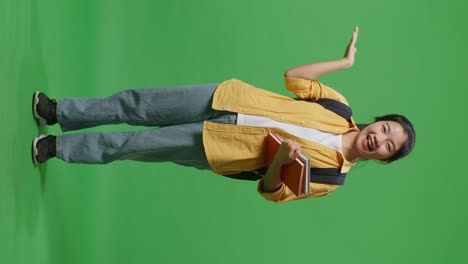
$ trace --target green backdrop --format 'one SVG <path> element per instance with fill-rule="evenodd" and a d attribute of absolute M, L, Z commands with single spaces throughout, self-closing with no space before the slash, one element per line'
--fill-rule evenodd
<path fill-rule="evenodd" d="M 2 150 L 0 172 L 0 263 L 350 263 L 467 263 L 467 200 L 465 186 L 468 182 L 464 167 L 466 98 L 468 2 L 453 0 L 440 1 L 404 0 L 382 1 L 323 1 L 199 0 L 195 1 L 107 0 L 0 0 L 0 85 L 2 94 L 0 106 Z M 402 161 L 386 166 L 371 161 L 360 164 L 349 173 L 346 185 L 327 197 L 277 204 L 264 200 L 256 191 L 256 183 L 231 180 L 211 173 L 164 163 L 117 162 L 107 165 L 84 165 L 68 164 L 57 159 L 40 166 L 32 166 L 30 154 L 31 139 L 41 133 L 61 133 L 58 126 L 38 130 L 31 115 L 31 98 L 33 91 L 43 90 L 55 98 L 75 96 L 105 96 L 127 88 L 218 82 L 235 77 L 267 90 L 292 96 L 283 86 L 282 74 L 286 69 L 309 62 L 337 59 L 343 55 L 355 24 L 360 26 L 357 59 L 353 68 L 325 76 L 320 80 L 344 94 L 350 102 L 357 122 L 370 122 L 374 116 L 390 113 L 403 113 L 412 120 L 417 130 L 417 143 L 413 155 Z M 86 131 L 142 129 L 120 125 L 90 129 Z"/>

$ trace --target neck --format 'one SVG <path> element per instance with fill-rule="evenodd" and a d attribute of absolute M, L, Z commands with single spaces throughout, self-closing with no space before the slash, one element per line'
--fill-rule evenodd
<path fill-rule="evenodd" d="M 343 135 L 342 142 L 342 146 L 343 154 L 346 160 L 353 162 L 358 158 L 359 158 L 358 153 L 355 148 L 356 140 L 359 133 L 360 132 L 355 131 L 351 131 Z"/>

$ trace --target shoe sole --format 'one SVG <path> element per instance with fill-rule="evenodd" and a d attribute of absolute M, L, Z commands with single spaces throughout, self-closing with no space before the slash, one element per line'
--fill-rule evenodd
<path fill-rule="evenodd" d="M 40 164 L 41 164 L 36 158 L 38 154 L 37 143 L 39 140 L 46 137 L 46 135 L 42 134 L 40 136 L 35 138 L 32 143 L 32 153 L 33 163 L 37 165 Z"/>
<path fill-rule="evenodd" d="M 37 106 L 39 102 L 39 97 L 38 97 L 41 92 L 35 92 L 33 95 L 33 113 L 35 118 L 37 122 L 40 126 L 44 126 L 47 124 L 47 120 L 40 116 L 37 111 Z"/>

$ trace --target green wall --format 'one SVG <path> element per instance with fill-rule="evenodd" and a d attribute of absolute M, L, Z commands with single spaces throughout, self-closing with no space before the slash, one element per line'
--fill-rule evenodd
<path fill-rule="evenodd" d="M 467 2 L 459 0 L 431 1 L 365 1 L 281 1 L 241 0 L 156 1 L 0 0 L 0 85 L 2 93 L 0 107 L 2 147 L 0 173 L 0 263 L 265 263 L 464 263 L 468 261 L 466 237 L 468 233 L 466 202 L 465 144 L 467 55 Z M 266 201 L 256 191 L 256 183 L 230 180 L 212 173 L 168 164 L 151 164 L 126 161 L 101 166 L 68 164 L 56 159 L 40 166 L 32 166 L 30 154 L 31 139 L 41 133 L 60 134 L 59 126 L 38 130 L 31 115 L 31 98 L 33 91 L 42 90 L 56 98 L 76 96 L 105 96 L 127 88 L 218 82 L 234 77 L 268 90 L 292 96 L 283 86 L 282 74 L 288 68 L 309 62 L 336 59 L 343 55 L 355 24 L 360 26 L 356 63 L 352 69 L 324 76 L 320 80 L 345 95 L 353 108 L 357 122 L 370 122 L 374 116 L 390 113 L 403 113 L 412 120 L 417 130 L 417 143 L 413 154 L 403 161 L 385 166 L 371 161 L 357 165 L 348 176 L 346 185 L 327 197 L 277 204 Z M 89 129 L 86 131 L 143 129 L 120 125 Z"/>

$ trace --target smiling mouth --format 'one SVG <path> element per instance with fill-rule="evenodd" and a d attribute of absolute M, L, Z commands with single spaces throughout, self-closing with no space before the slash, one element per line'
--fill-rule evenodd
<path fill-rule="evenodd" d="M 368 150 L 371 151 L 373 150 L 373 145 L 371 144 L 371 140 L 369 134 L 366 138 L 366 145 Z"/>

